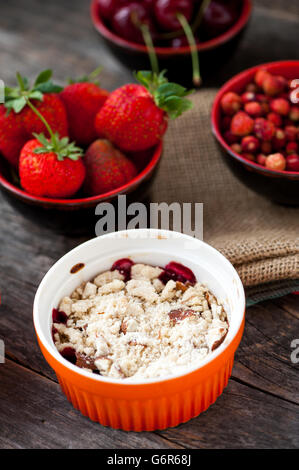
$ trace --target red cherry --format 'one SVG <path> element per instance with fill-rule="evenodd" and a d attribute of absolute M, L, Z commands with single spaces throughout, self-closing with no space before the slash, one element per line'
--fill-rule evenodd
<path fill-rule="evenodd" d="M 180 13 L 184 15 L 188 22 L 191 20 L 193 11 L 193 2 L 190 0 L 156 0 L 154 10 L 157 22 L 161 28 L 167 31 L 175 31 L 181 29 L 181 25 L 176 15 Z"/>
<path fill-rule="evenodd" d="M 131 276 L 131 268 L 134 264 L 135 263 L 131 260 L 127 258 L 123 258 L 116 261 L 113 265 L 111 269 L 111 271 L 117 270 L 125 277 L 125 281 L 126 281 L 130 280 Z"/>
<path fill-rule="evenodd" d="M 97 0 L 98 10 L 99 14 L 103 19 L 107 20 L 111 20 L 114 13 L 115 13 L 116 9 L 125 5 L 129 3 L 129 1 L 127 0 Z"/>
<path fill-rule="evenodd" d="M 170 47 L 175 48 L 185 47 L 189 45 L 188 40 L 186 36 L 179 36 L 181 37 L 173 38 L 170 42 Z"/>
<path fill-rule="evenodd" d="M 134 23 L 135 19 L 142 24 L 147 24 L 152 33 L 154 29 L 152 21 L 145 6 L 134 2 L 119 9 L 115 12 L 112 18 L 112 26 L 115 33 L 124 38 L 130 41 L 135 42 L 142 43 L 144 42 L 142 34 L 140 29 L 137 24 Z"/>
<path fill-rule="evenodd" d="M 229 29 L 236 20 L 238 16 L 238 12 L 233 3 L 234 2 L 227 2 L 219 0 L 212 0 L 206 9 L 203 16 L 202 22 L 200 27 L 205 39 L 210 39 L 220 35 Z"/>
<path fill-rule="evenodd" d="M 60 351 L 60 353 L 65 359 L 74 364 L 76 364 L 77 359 L 76 354 L 76 352 L 74 348 L 70 347 L 66 347 Z"/>
<path fill-rule="evenodd" d="M 66 324 L 68 318 L 64 311 L 59 311 L 59 310 L 54 308 L 52 311 L 52 317 L 53 323 L 59 323 Z"/>
<path fill-rule="evenodd" d="M 165 266 L 164 271 L 160 274 L 159 279 L 165 284 L 170 280 L 178 281 L 184 283 L 188 282 L 193 286 L 196 282 L 196 278 L 194 274 L 190 269 L 183 265 L 179 263 L 175 262 L 171 262 Z"/>

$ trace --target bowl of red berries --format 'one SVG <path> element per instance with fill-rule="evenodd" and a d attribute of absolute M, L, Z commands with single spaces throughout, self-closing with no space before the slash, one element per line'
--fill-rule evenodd
<path fill-rule="evenodd" d="M 191 69 L 190 51 L 198 53 L 200 57 L 201 68 L 204 74 L 218 67 L 230 57 L 238 42 L 250 18 L 252 0 L 98 0 L 93 0 L 91 6 L 91 15 L 94 26 L 111 50 L 120 60 L 134 69 L 142 67 L 148 67 L 148 49 L 154 48 L 161 67 L 166 68 L 171 74 L 175 72 L 175 80 L 192 76 L 185 71 Z M 206 68 L 204 62 L 209 62 Z"/>
<path fill-rule="evenodd" d="M 133 200 L 142 200 L 158 166 L 162 153 L 162 141 L 170 118 L 175 118 L 192 106 L 185 96 L 189 93 L 184 87 L 168 81 L 163 74 L 156 76 L 151 72 L 138 72 L 136 76 L 140 83 L 129 83 L 109 93 L 94 82 L 94 73 L 61 87 L 52 82 L 50 70 L 44 70 L 31 85 L 26 78 L 17 73 L 17 87 L 5 87 L 5 103 L 0 106 L 0 187 L 10 200 L 24 212 L 35 215 L 40 222 L 41 212 L 46 212 L 47 221 L 66 220 L 66 212 L 75 213 L 75 223 L 79 221 L 77 211 L 94 210 L 98 203 L 116 200 L 118 195 L 128 195 Z"/>
<path fill-rule="evenodd" d="M 223 152 L 224 159 L 238 178 L 250 188 L 276 202 L 289 205 L 299 205 L 299 61 L 281 61 L 255 66 L 237 75 L 230 80 L 221 88 L 216 96 L 212 110 L 212 130 Z"/>

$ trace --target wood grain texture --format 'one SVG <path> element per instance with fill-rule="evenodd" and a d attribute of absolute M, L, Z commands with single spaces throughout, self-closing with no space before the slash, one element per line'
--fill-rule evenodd
<path fill-rule="evenodd" d="M 51 265 L 65 253 L 87 238 L 80 236 L 65 236 L 54 233 L 42 225 L 36 225 L 11 207 L 0 194 L 0 338 L 5 340 L 7 359 L 6 364 L 0 364 L 0 448 L 141 448 L 215 448 L 268 447 L 273 448 L 298 447 L 298 366 L 290 361 L 292 339 L 299 338 L 299 297 L 289 296 L 252 307 L 247 312 L 245 333 L 237 355 L 232 377 L 225 392 L 210 409 L 199 417 L 176 428 L 156 433 L 126 433 L 105 428 L 86 419 L 70 405 L 61 393 L 54 373 L 43 359 L 37 344 L 32 323 L 32 303 L 38 284 Z M 40 0 L 12 0 L 0 3 L 0 78 L 12 85 L 16 69 L 32 78 L 43 68 L 53 68 L 56 77 L 61 84 L 65 77 L 82 75 L 103 64 L 102 86 L 110 90 L 119 85 L 131 80 L 131 72 L 116 61 L 102 44 L 90 21 L 89 14 L 89 1 L 77 0 L 54 0 L 47 2 Z M 299 12 L 295 1 L 288 3 L 288 13 L 278 14 L 282 0 L 273 1 L 273 11 L 268 0 L 257 1 L 252 21 L 237 52 L 221 72 L 207 81 L 206 86 L 219 86 L 228 78 L 246 67 L 265 61 L 299 57 L 297 45 Z M 298 16 L 290 15 L 291 10 Z"/>
<path fill-rule="evenodd" d="M 98 425 L 83 416 L 68 403 L 60 390 L 59 385 L 8 360 L 1 368 L 0 411 L 0 421 L 1 425 L 0 442 L 0 447 L 41 448 L 135 448 L 140 446 L 144 448 L 181 448 L 179 444 L 167 440 L 154 433 L 129 433 L 118 431 Z"/>

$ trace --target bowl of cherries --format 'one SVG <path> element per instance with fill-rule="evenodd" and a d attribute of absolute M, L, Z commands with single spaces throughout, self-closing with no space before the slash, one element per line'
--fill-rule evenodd
<path fill-rule="evenodd" d="M 93 0 L 91 6 L 91 15 L 94 26 L 110 48 L 122 62 L 133 68 L 148 67 L 148 52 L 150 47 L 154 47 L 159 63 L 171 73 L 175 72 L 177 80 L 180 75 L 186 80 L 186 69 L 184 65 L 191 70 L 191 52 L 199 54 L 203 72 L 211 71 L 223 63 L 225 59 L 230 57 L 238 42 L 249 20 L 251 12 L 251 0 L 106 0 Z M 209 67 L 204 66 L 204 60 L 208 61 Z"/>
<path fill-rule="evenodd" d="M 214 101 L 212 112 L 212 130 L 222 150 L 224 159 L 237 177 L 250 188 L 262 195 L 276 202 L 294 206 L 299 205 L 299 61 L 281 61 L 261 65 L 253 67 L 235 76 L 220 89 Z"/>

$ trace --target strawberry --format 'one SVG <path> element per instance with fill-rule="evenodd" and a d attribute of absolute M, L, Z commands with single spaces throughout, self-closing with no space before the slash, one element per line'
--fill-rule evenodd
<path fill-rule="evenodd" d="M 27 142 L 24 146 L 20 154 L 19 167 L 20 182 L 22 187 L 29 193 L 38 196 L 43 196 L 57 198 L 69 197 L 76 193 L 82 185 L 85 177 L 85 168 L 81 158 L 84 152 L 73 143 L 69 143 L 69 137 L 64 137 L 60 138 L 59 134 L 53 132 L 49 124 L 43 116 L 32 103 L 30 99 L 26 98 L 26 104 L 32 111 L 42 122 L 50 136 L 49 140 L 44 134 L 33 134 L 35 138 Z"/>
<path fill-rule="evenodd" d="M 168 83 L 163 73 L 159 75 L 149 72 L 137 72 L 137 78 L 141 84 L 128 84 L 121 87 L 112 92 L 96 116 L 95 121 L 95 127 L 99 136 L 104 136 L 122 150 L 127 151 L 138 151 L 145 150 L 158 144 L 166 131 L 168 123 L 168 117 L 175 118 L 191 107 L 192 103 L 188 100 L 184 98 L 188 93 L 185 88 L 174 83 Z"/>
<path fill-rule="evenodd" d="M 37 109 L 47 121 L 53 130 L 53 131 L 58 133 L 61 137 L 68 136 L 68 127 L 66 111 L 64 105 L 58 95 L 50 93 L 52 94 L 44 94 L 42 101 L 32 100 L 33 103 Z M 25 129 L 30 136 L 34 133 L 45 133 L 46 137 L 50 137 L 43 123 L 34 113 L 27 105 L 21 114 L 23 124 Z"/>
<path fill-rule="evenodd" d="M 98 139 L 90 145 L 86 152 L 84 160 L 86 168 L 85 190 L 88 195 L 98 195 L 115 189 L 127 183 L 136 176 L 137 172 L 133 163 L 122 153 L 112 145 L 109 141 Z"/>
<path fill-rule="evenodd" d="M 109 94 L 107 91 L 99 87 L 97 83 L 92 81 L 99 71 L 98 69 L 88 76 L 79 78 L 75 83 L 72 79 L 69 85 L 64 88 L 60 95 L 66 109 L 69 127 L 69 134 L 71 139 L 76 141 L 79 145 L 86 146 L 90 145 L 98 137 L 94 125 L 95 117 L 98 112 L 106 100 Z"/>
<path fill-rule="evenodd" d="M 0 105 L 0 151 L 3 156 L 9 161 L 9 163 L 16 167 L 18 166 L 19 155 L 21 150 L 23 146 L 27 140 L 27 136 L 22 127 L 19 116 L 12 111 L 7 114 L 7 110 L 4 105 Z"/>
<path fill-rule="evenodd" d="M 28 136 L 27 141 L 31 138 L 33 132 L 39 133 L 43 132 L 47 134 L 47 130 L 43 123 L 27 105 L 29 100 L 33 103 L 39 112 L 47 121 L 54 132 L 58 132 L 62 136 L 68 136 L 68 127 L 65 107 L 59 97 L 56 93 L 60 92 L 63 88 L 54 84 L 51 80 L 52 72 L 48 69 L 39 74 L 31 88 L 26 77 L 22 77 L 18 72 L 17 74 L 18 88 L 5 88 L 5 106 L 9 111 L 13 110 L 16 114 L 20 114 L 20 119 L 25 131 Z"/>
<path fill-rule="evenodd" d="M 63 198 L 72 196 L 78 191 L 84 181 L 85 173 L 85 168 L 81 159 L 82 151 L 73 144 L 69 144 L 69 141 L 67 137 L 60 139 L 56 133 L 49 141 L 43 134 L 37 135 L 36 133 L 36 138 L 29 141 L 25 144 L 20 154 L 19 169 L 20 179 L 21 185 L 27 192 L 36 196 L 42 196 L 56 198 Z"/>

